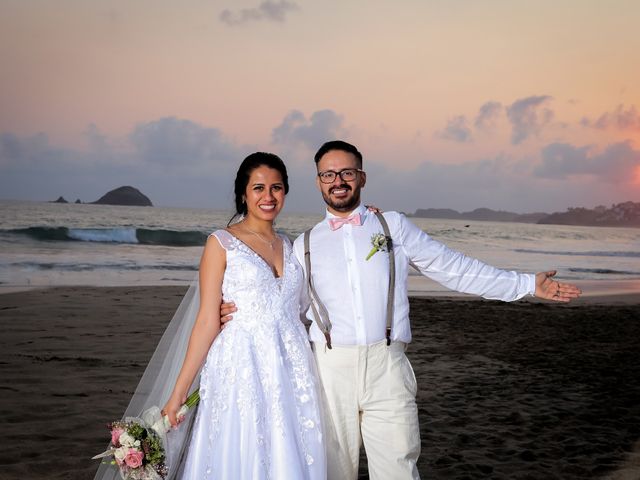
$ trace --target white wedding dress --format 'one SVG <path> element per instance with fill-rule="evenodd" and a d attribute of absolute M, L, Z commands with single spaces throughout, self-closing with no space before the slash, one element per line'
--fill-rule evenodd
<path fill-rule="evenodd" d="M 278 279 L 264 260 L 244 243 L 225 230 L 219 230 L 213 233 L 226 252 L 226 267 L 222 288 L 224 300 L 233 301 L 239 309 L 212 344 L 200 376 L 201 402 L 198 409 L 181 475 L 182 479 L 274 479 L 326 479 L 326 459 L 321 416 L 321 400 L 314 362 L 306 332 L 299 315 L 299 297 L 303 284 L 303 272 L 296 259 L 288 239 L 283 237 L 283 274 Z"/>

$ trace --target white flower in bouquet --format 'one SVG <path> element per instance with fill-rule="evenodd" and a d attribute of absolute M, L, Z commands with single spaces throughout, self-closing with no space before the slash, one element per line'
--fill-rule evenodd
<path fill-rule="evenodd" d="M 128 447 L 121 447 L 114 450 L 113 455 L 117 463 L 120 465 L 124 463 L 124 460 L 128 452 Z"/>
<path fill-rule="evenodd" d="M 122 446 L 129 447 L 139 447 L 140 445 L 140 441 L 131 436 L 129 433 L 125 432 L 120 435 L 119 441 Z"/>

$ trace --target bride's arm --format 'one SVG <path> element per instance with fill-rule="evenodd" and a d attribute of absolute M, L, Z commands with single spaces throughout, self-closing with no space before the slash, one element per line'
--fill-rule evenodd
<path fill-rule="evenodd" d="M 199 270 L 200 294 L 200 306 L 190 338 L 184 361 L 171 396 L 163 410 L 163 414 L 168 415 L 171 425 L 177 425 L 176 414 L 180 407 L 186 400 L 189 389 L 208 352 L 210 347 L 220 330 L 220 305 L 222 296 L 221 291 L 223 277 L 226 264 L 226 255 L 218 240 L 211 236 L 208 240 L 201 259 Z"/>

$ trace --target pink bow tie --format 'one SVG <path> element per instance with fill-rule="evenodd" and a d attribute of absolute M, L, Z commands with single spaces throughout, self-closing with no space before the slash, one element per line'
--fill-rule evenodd
<path fill-rule="evenodd" d="M 340 228 L 346 224 L 351 224 L 357 226 L 361 226 L 361 218 L 359 212 L 346 218 L 329 218 L 329 225 L 331 230 L 334 231 Z"/>

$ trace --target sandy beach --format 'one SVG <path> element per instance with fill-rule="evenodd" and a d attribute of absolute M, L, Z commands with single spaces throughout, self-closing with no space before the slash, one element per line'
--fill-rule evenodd
<path fill-rule="evenodd" d="M 568 306 L 524 300 L 510 304 L 462 298 L 414 298 L 411 302 L 414 339 L 408 352 L 417 377 L 422 447 L 419 469 L 423 479 L 573 479 L 596 478 L 616 480 L 640 479 L 640 294 L 584 298 Z M 106 422 L 120 417 L 157 342 L 186 289 L 182 287 L 46 288 L 0 295 L 0 365 L 1 379 L 0 411 L 4 432 L 0 454 L 0 479 L 91 479 L 98 465 L 89 457 L 103 450 L 107 442 Z M 359 477 L 367 478 L 364 464 Z"/>

